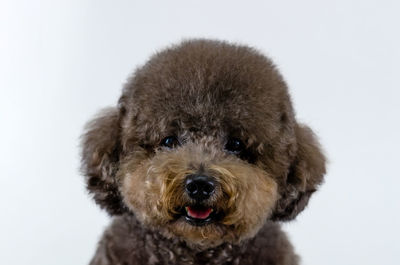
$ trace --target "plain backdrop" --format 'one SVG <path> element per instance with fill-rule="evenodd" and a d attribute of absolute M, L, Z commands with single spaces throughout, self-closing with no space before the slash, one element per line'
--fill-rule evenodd
<path fill-rule="evenodd" d="M 296 220 L 284 226 L 305 265 L 356 265 L 394 265 L 400 263 L 400 192 L 399 153 L 400 117 L 400 28 L 400 2 L 395 0 L 277 1 L 110 1 L 98 0 L 38 1 L 0 0 L 0 264 L 87 264 L 104 229 L 110 221 L 108 216 L 97 207 L 86 193 L 82 177 L 79 173 L 79 139 L 84 123 L 103 107 L 115 105 L 127 76 L 153 53 L 166 46 L 186 38 L 197 37 L 214 38 L 251 45 L 268 55 L 275 61 L 288 83 L 299 121 L 309 124 L 319 136 L 330 161 L 325 183 L 312 199 L 308 207 Z"/>

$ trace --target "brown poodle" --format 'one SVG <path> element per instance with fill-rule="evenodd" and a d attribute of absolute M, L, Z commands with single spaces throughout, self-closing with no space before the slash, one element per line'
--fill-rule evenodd
<path fill-rule="evenodd" d="M 322 181 L 325 173 L 325 160 L 315 136 L 309 128 L 296 122 L 294 113 L 286 84 L 270 60 L 252 48 L 218 41 L 202 40 L 191 40 L 169 48 L 155 55 L 130 78 L 124 88 L 117 107 L 109 108 L 88 124 L 86 132 L 83 137 L 82 169 L 86 177 L 87 187 L 97 203 L 114 217 L 111 226 L 105 231 L 91 264 L 275 264 L 298 265 L 298 258 L 277 221 L 291 220 L 306 206 L 310 197 Z"/>

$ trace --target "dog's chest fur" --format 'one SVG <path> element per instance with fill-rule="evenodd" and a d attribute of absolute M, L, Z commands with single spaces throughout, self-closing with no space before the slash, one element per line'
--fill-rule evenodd
<path fill-rule="evenodd" d="M 207 265 L 220 264 L 268 264 L 297 265 L 298 259 L 293 250 L 284 233 L 280 230 L 279 225 L 272 223 L 267 223 L 257 235 L 256 237 L 239 245 L 225 244 L 214 248 L 201 251 L 192 249 L 184 243 L 177 240 L 168 240 L 157 232 L 146 229 L 138 222 L 134 216 L 123 216 L 114 218 L 112 225 L 106 230 L 100 243 L 95 256 L 90 264 L 147 264 L 151 265 L 172 264 L 177 265 L 181 264 L 190 265 L 202 264 Z"/>

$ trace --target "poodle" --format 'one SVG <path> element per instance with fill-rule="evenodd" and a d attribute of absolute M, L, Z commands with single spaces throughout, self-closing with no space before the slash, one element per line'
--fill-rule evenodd
<path fill-rule="evenodd" d="M 82 168 L 88 190 L 97 204 L 112 216 L 112 222 L 101 238 L 91 264 L 263 264 L 296 265 L 300 260 L 278 222 L 294 219 L 305 207 L 311 196 L 322 182 L 325 171 L 325 158 L 317 139 L 309 127 L 297 122 L 285 82 L 272 61 L 253 48 L 221 41 L 195 39 L 181 42 L 155 54 L 129 78 L 116 107 L 106 109 L 88 123 L 82 138 Z"/>

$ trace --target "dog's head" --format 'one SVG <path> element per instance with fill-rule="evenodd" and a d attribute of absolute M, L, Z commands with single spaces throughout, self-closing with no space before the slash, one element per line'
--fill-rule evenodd
<path fill-rule="evenodd" d="M 267 220 L 291 220 L 306 206 L 310 196 L 321 182 L 325 171 L 325 159 L 311 130 L 307 127 L 296 122 L 289 95 L 284 81 L 270 60 L 251 48 L 215 41 L 195 40 L 185 42 L 156 54 L 142 67 L 138 69 L 126 85 L 117 107 L 106 110 L 90 123 L 83 138 L 82 168 L 86 176 L 87 186 L 97 203 L 111 214 L 134 213 L 143 224 L 159 230 L 168 237 L 178 237 L 191 244 L 202 246 L 214 246 L 224 242 L 236 242 L 254 235 Z"/>

